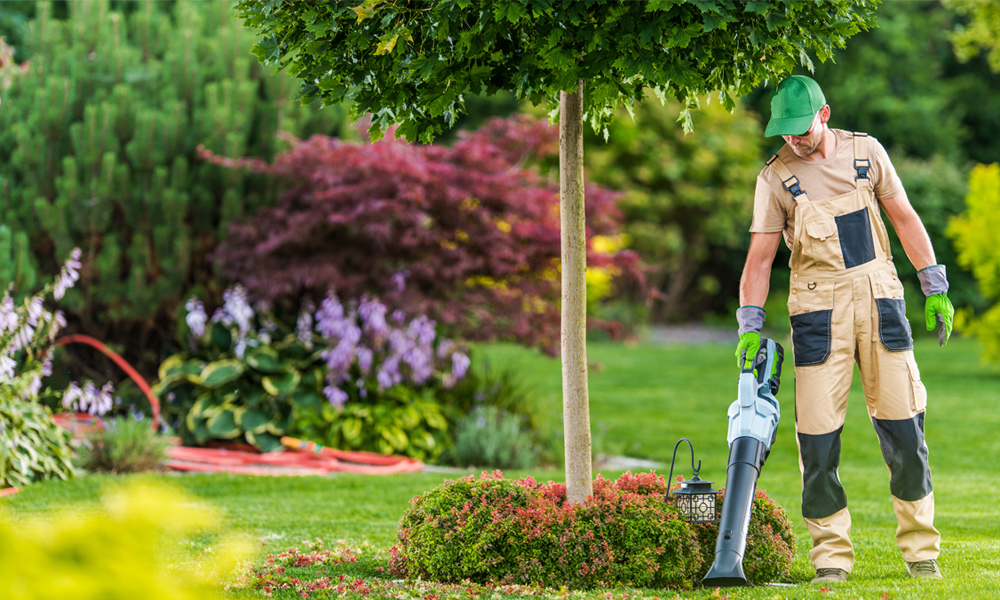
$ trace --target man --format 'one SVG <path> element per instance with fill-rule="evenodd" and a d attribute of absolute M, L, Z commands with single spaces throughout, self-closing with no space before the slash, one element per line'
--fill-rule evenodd
<path fill-rule="evenodd" d="M 880 210 L 889 217 L 919 278 L 926 300 L 925 314 L 928 331 L 940 320 L 942 345 L 951 333 L 953 313 L 944 266 L 937 264 L 931 242 L 883 147 L 873 137 L 828 128 L 831 111 L 818 84 L 808 77 L 793 76 L 783 80 L 771 94 L 771 116 L 764 135 L 781 135 L 786 143 L 757 177 L 750 246 L 740 286 L 738 359 L 750 362 L 758 350 L 772 263 L 781 237 L 791 250 L 789 307 L 795 363 L 795 415 L 802 481 L 802 513 L 813 540 L 810 558 L 818 574 L 813 582 L 845 582 L 855 559 L 849 535 L 851 522 L 845 493 L 838 476 L 840 435 L 845 419 L 847 399 L 855 361 L 860 368 L 867 407 L 890 473 L 890 488 L 898 524 L 896 539 L 911 577 L 939 578 L 939 534 L 933 525 L 934 502 L 924 434 L 926 392 L 913 356 L 911 330 L 905 315 L 902 283 L 898 280 Z"/>

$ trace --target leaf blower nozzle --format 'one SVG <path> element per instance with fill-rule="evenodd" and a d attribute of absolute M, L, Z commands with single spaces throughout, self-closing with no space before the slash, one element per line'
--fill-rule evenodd
<path fill-rule="evenodd" d="M 781 410 L 776 397 L 780 383 L 780 373 L 784 354 L 781 345 L 765 337 L 761 342 L 760 349 L 751 366 L 743 369 L 740 374 L 738 398 L 728 409 L 729 427 L 727 439 L 730 447 L 725 494 L 722 507 L 714 563 L 703 580 L 706 586 L 727 587 L 748 585 L 742 563 L 757 480 L 775 438 Z"/>

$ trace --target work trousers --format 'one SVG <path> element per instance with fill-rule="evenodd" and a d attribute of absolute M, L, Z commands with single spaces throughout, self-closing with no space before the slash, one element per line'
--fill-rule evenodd
<path fill-rule="evenodd" d="M 890 486 L 897 523 L 896 540 L 904 559 L 910 562 L 938 558 L 940 535 L 933 525 L 934 503 L 924 430 L 926 394 L 912 350 L 912 337 L 903 302 L 903 290 L 890 259 L 881 259 L 844 273 L 793 272 L 789 300 L 795 361 L 795 414 L 800 463 L 803 478 L 802 513 L 815 545 L 809 555 L 815 568 L 840 568 L 850 572 L 855 558 L 850 538 L 851 520 L 845 492 L 838 475 L 841 448 L 840 437 L 845 421 L 847 401 L 855 364 L 859 367 L 868 411 L 890 473 Z"/>

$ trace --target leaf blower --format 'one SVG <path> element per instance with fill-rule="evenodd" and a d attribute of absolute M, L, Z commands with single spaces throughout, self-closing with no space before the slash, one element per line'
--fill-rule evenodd
<path fill-rule="evenodd" d="M 706 586 L 727 587 L 748 585 L 742 563 L 757 480 L 775 438 L 780 417 L 780 407 L 775 396 L 779 389 L 783 350 L 781 345 L 770 339 L 762 338 L 759 351 L 751 365 L 742 369 L 739 381 L 738 398 L 728 410 L 729 426 L 727 438 L 730 448 L 727 471 L 726 489 L 722 508 L 714 562 L 703 581 Z"/>

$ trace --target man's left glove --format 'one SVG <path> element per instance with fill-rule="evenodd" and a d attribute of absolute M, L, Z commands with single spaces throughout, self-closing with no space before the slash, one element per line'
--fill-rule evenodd
<path fill-rule="evenodd" d="M 762 308 L 755 306 L 744 306 L 735 311 L 739 327 L 739 340 L 736 355 L 741 370 L 752 365 L 760 346 L 760 335 L 766 314 Z"/>
<path fill-rule="evenodd" d="M 944 265 L 934 265 L 921 270 L 917 274 L 921 284 L 921 288 L 926 297 L 925 308 L 925 324 L 928 331 L 932 331 L 939 323 L 941 327 L 938 331 L 939 345 L 945 345 L 950 337 L 953 328 L 954 308 L 947 296 L 949 286 L 946 276 L 946 269 Z"/>

